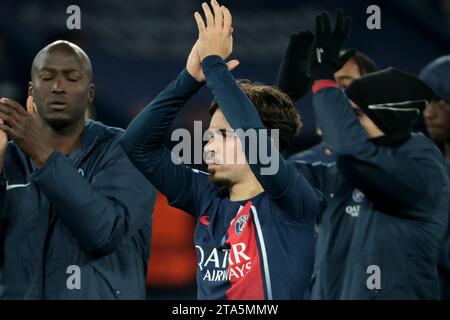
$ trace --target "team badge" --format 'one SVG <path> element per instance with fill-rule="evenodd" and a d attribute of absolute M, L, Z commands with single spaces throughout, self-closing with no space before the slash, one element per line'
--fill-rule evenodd
<path fill-rule="evenodd" d="M 239 217 L 235 224 L 235 234 L 239 236 L 242 232 L 246 224 L 248 219 L 248 215 L 244 215 L 240 217 Z"/>

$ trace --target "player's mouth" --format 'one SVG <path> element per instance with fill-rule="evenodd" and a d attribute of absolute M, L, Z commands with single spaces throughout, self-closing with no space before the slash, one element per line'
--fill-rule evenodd
<path fill-rule="evenodd" d="M 49 108 L 55 110 L 63 110 L 67 108 L 68 106 L 68 104 L 66 100 L 62 99 L 52 99 L 54 100 L 50 100 L 48 104 Z"/>
<path fill-rule="evenodd" d="M 207 165 L 208 171 L 212 171 L 219 166 L 219 165 L 214 158 L 209 158 L 208 156 L 205 160 L 205 162 Z"/>
<path fill-rule="evenodd" d="M 442 126 L 438 124 L 426 121 L 426 126 L 428 131 L 438 131 L 442 130 Z"/>

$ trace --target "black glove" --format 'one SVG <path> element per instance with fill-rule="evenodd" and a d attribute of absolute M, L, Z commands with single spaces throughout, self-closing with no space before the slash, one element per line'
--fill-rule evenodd
<path fill-rule="evenodd" d="M 304 31 L 302 30 L 297 33 L 292 34 L 279 69 L 277 81 L 278 86 L 283 92 L 287 93 L 294 102 L 301 98 L 309 89 L 311 85 L 311 81 L 307 73 L 307 66 L 314 38 L 314 34 L 310 30 Z"/>
<path fill-rule="evenodd" d="M 334 73 L 341 68 L 343 64 L 347 61 L 350 56 L 347 54 L 340 58 L 339 55 L 340 50 L 350 31 L 351 23 L 351 17 L 345 16 L 343 10 L 337 9 L 336 22 L 332 31 L 329 15 L 325 12 L 322 13 L 316 16 L 316 27 L 315 40 L 312 53 L 308 65 L 308 71 L 310 76 L 313 81 L 320 79 L 327 79 L 334 80 Z"/>

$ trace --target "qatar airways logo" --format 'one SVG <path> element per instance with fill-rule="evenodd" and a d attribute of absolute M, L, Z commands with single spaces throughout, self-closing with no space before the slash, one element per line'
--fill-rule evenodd
<path fill-rule="evenodd" d="M 251 270 L 252 265 L 251 258 L 246 253 L 246 244 L 241 242 L 232 245 L 230 249 L 221 249 L 214 248 L 208 255 L 201 246 L 196 245 L 198 265 L 200 271 L 206 270 L 203 276 L 202 280 L 211 282 L 231 280 L 232 279 L 238 279 L 246 275 L 249 270 Z"/>

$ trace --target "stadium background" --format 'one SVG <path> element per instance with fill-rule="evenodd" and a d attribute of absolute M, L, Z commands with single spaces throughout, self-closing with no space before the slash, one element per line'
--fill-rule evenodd
<path fill-rule="evenodd" d="M 31 63 L 34 56 L 43 46 L 57 39 L 65 39 L 80 45 L 90 57 L 93 65 L 96 90 L 92 117 L 108 125 L 125 128 L 131 119 L 174 78 L 183 67 L 196 35 L 193 12 L 200 9 L 201 0 L 136 0 L 46 1 L 2 0 L 0 8 L 0 96 L 12 98 L 25 103 Z M 279 64 L 291 33 L 303 28 L 313 29 L 314 15 L 322 10 L 344 9 L 353 19 L 353 29 L 346 47 L 355 47 L 375 60 L 380 68 L 395 66 L 416 75 L 431 59 L 450 53 L 450 0 L 333 1 L 271 0 L 228 0 L 220 2 L 232 10 L 235 47 L 232 57 L 239 59 L 241 63 L 235 73 L 236 78 L 246 78 L 270 84 L 275 83 Z M 155 210 L 153 239 L 148 280 L 148 297 L 154 299 L 176 298 L 181 299 L 195 298 L 195 253 L 192 240 L 194 222 L 189 216 L 167 206 L 165 198 L 159 194 Z M 176 119 L 173 128 L 193 128 L 193 120 L 202 120 L 204 130 L 209 122 L 207 107 L 211 99 L 210 93 L 203 88 Z M 320 140 L 315 134 L 315 122 L 309 95 L 298 104 L 304 125 L 300 134 L 291 145 L 287 153 L 305 149 Z M 71 31 L 66 28 L 66 8 L 74 3 L 81 8 L 81 30 Z M 366 25 L 366 7 L 376 3 L 381 9 L 381 30 L 367 30 Z"/>

